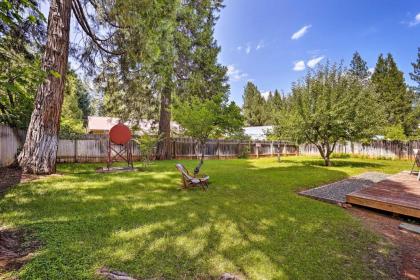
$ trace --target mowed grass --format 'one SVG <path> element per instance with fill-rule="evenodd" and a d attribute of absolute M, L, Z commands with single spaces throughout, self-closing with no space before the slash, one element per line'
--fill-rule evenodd
<path fill-rule="evenodd" d="M 342 208 L 296 195 L 297 190 L 313 187 L 367 171 L 378 171 L 393 173 L 410 168 L 410 162 L 404 161 L 354 159 L 336 159 L 333 167 L 323 167 L 319 159 L 304 157 L 286 157 L 279 163 L 276 159 L 234 160 L 207 160 L 201 170 L 212 177 L 209 191 L 180 191 L 180 177 L 175 168 L 176 161 L 156 162 L 145 172 L 98 174 L 93 171 L 100 165 L 86 164 L 59 165 L 59 175 L 19 185 L 10 190 L 0 201 L 0 224 L 10 227 L 28 229 L 43 245 L 31 261 L 17 273 L 20 279 L 97 279 L 95 271 L 104 266 L 144 279 L 159 277 L 167 279 L 206 279 L 219 276 L 224 272 L 239 274 L 248 279 L 369 279 L 375 276 L 368 264 L 368 251 L 377 248 L 385 256 L 388 248 L 382 244 L 380 238 L 364 229 L 361 224 Z M 197 161 L 180 161 L 192 170 Z"/>

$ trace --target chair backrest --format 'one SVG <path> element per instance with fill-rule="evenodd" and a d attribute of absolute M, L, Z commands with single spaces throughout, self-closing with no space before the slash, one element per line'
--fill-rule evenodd
<path fill-rule="evenodd" d="M 416 155 L 415 160 L 415 164 L 416 162 L 417 167 L 420 167 L 420 153 L 419 151 Z"/>
<path fill-rule="evenodd" d="M 177 165 L 176 163 L 176 168 L 181 172 L 183 176 L 190 180 L 194 178 L 192 176 L 188 174 L 188 172 L 183 165 L 178 163 Z"/>

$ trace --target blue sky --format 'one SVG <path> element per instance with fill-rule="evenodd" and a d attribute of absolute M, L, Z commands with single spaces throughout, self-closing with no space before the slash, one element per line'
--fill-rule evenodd
<path fill-rule="evenodd" d="M 286 93 L 290 91 L 291 83 L 304 75 L 309 67 L 326 61 L 339 62 L 343 59 L 346 66 L 350 61 L 353 53 L 357 50 L 368 63 L 369 68 L 374 67 L 379 53 L 392 53 L 399 67 L 405 74 L 406 81 L 411 84 L 408 74 L 412 69 L 411 64 L 417 58 L 417 47 L 420 47 L 420 0 L 414 0 L 302 0 L 225 0 L 226 7 L 222 10 L 215 32 L 215 36 L 222 50 L 218 60 L 229 68 L 231 91 L 231 99 L 241 105 L 243 89 L 248 80 L 252 80 L 263 93 L 278 88 Z"/>

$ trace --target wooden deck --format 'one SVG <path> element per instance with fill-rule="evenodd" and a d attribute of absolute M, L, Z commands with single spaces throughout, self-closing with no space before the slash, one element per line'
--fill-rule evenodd
<path fill-rule="evenodd" d="M 375 184 L 372 186 L 346 195 L 346 200 L 348 203 L 382 210 L 413 217 L 420 218 L 420 181 L 417 181 L 417 176 L 411 175 L 407 172 L 402 172 L 389 177 L 385 180 Z"/>

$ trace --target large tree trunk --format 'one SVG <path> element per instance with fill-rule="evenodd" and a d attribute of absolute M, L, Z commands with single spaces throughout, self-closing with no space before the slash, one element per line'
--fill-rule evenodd
<path fill-rule="evenodd" d="M 48 174 L 55 172 L 56 159 L 61 110 L 63 99 L 64 83 L 67 69 L 71 10 L 71 0 L 51 0 L 48 22 L 47 44 L 44 51 L 42 68 L 47 74 L 46 79 L 38 89 L 34 109 L 28 129 L 24 146 L 18 158 L 19 163 L 25 173 Z"/>
<path fill-rule="evenodd" d="M 327 166 L 332 166 L 330 157 L 332 153 L 333 153 L 337 142 L 335 141 L 332 146 L 331 146 L 329 142 L 324 142 L 324 144 L 316 144 L 316 146 L 318 149 L 324 161 L 324 165 Z"/>
<path fill-rule="evenodd" d="M 171 137 L 170 139 L 171 129 L 170 125 L 171 119 L 171 113 L 170 109 L 171 103 L 171 87 L 165 87 L 162 92 L 161 99 L 160 109 L 159 130 L 159 134 L 161 138 L 157 146 L 156 159 L 160 160 L 171 159 L 172 156 L 171 151 Z"/>

